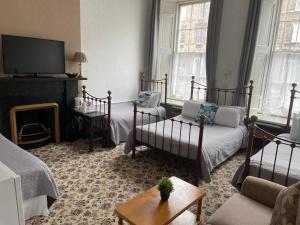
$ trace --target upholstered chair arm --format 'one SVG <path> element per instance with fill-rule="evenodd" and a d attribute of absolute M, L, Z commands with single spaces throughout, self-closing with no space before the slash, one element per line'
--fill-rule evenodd
<path fill-rule="evenodd" d="M 243 183 L 241 191 L 241 194 L 262 204 L 271 208 L 274 208 L 275 203 L 278 195 L 280 191 L 287 188 L 283 186 L 270 181 L 259 178 L 248 176 Z"/>

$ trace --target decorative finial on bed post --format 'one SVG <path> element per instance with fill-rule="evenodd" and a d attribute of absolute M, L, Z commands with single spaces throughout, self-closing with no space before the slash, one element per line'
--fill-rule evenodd
<path fill-rule="evenodd" d="M 290 103 L 288 113 L 287 123 L 285 129 L 286 132 L 289 132 L 290 123 L 293 109 L 293 105 L 296 92 L 296 88 L 297 84 L 296 83 L 292 83 L 292 87 L 290 99 Z"/>
<path fill-rule="evenodd" d="M 82 87 L 82 92 L 83 98 L 85 101 L 86 95 L 86 86 L 84 84 Z"/>
<path fill-rule="evenodd" d="M 254 128 L 255 124 L 258 120 L 258 117 L 254 115 L 252 117 L 251 115 L 250 121 L 249 128 Z"/>
<path fill-rule="evenodd" d="M 111 96 L 112 93 L 109 89 L 107 93 L 108 95 L 107 100 L 108 98 L 109 108 L 111 104 L 111 102 L 112 97 Z"/>
<path fill-rule="evenodd" d="M 195 76 L 192 76 L 191 85 L 191 93 L 190 100 L 193 100 L 193 96 L 194 84 L 195 80 L 194 82 Z"/>
<path fill-rule="evenodd" d="M 254 81 L 252 80 L 250 80 L 250 87 L 254 88 L 253 87 L 253 85 Z"/>

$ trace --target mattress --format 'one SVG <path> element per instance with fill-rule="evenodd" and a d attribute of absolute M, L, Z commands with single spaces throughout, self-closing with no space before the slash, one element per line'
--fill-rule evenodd
<path fill-rule="evenodd" d="M 111 137 L 114 144 L 118 145 L 119 143 L 127 141 L 127 138 L 129 134 L 133 127 L 134 107 L 132 102 L 124 102 L 122 103 L 113 103 L 111 107 Z M 164 107 L 160 106 L 159 107 L 151 108 L 138 107 L 138 111 L 143 111 L 146 113 L 150 113 L 153 115 L 160 115 L 158 116 L 163 117 L 166 115 L 166 111 Z M 138 113 L 137 116 L 137 125 L 143 124 L 142 123 L 142 114 Z M 149 123 L 148 115 L 144 115 L 143 119 L 143 123 Z M 155 122 L 155 117 L 150 116 L 151 120 L 151 122 Z"/>
<path fill-rule="evenodd" d="M 273 181 L 280 184 L 285 185 L 286 178 L 288 171 L 288 167 L 290 159 L 291 151 L 291 147 L 287 145 L 282 144 L 279 145 L 274 172 L 274 179 Z M 261 172 L 261 177 L 268 180 L 272 180 L 272 176 L 277 146 L 275 142 L 271 142 L 265 146 L 262 159 Z M 300 150 L 299 146 L 294 149 L 289 174 L 288 185 L 296 183 L 300 180 Z M 262 149 L 250 158 L 250 168 L 249 175 L 254 176 L 258 176 L 262 153 Z M 242 182 L 242 176 L 244 168 L 243 164 L 238 170 L 235 175 L 232 182 L 234 186 Z M 285 133 L 278 136 L 279 137 L 289 140 L 289 134 Z"/>
<path fill-rule="evenodd" d="M 197 156 L 199 133 L 200 128 L 197 126 L 190 126 L 184 123 L 182 125 L 178 122 L 173 122 L 173 127 L 171 119 L 148 125 L 141 126 L 137 126 L 137 140 L 145 143 L 149 143 L 152 147 L 160 149 L 185 158 L 196 160 Z M 213 126 L 205 125 L 203 137 L 202 152 L 202 160 L 201 164 L 202 176 L 205 181 L 210 181 L 210 172 L 220 164 L 233 155 L 240 149 L 245 146 L 245 140 L 247 136 L 247 126 L 241 125 L 236 128 L 214 125 Z M 130 133 L 129 139 L 125 146 L 125 153 L 129 153 L 133 148 L 133 137 Z M 193 119 L 179 115 L 173 119 L 181 121 L 198 125 Z"/>

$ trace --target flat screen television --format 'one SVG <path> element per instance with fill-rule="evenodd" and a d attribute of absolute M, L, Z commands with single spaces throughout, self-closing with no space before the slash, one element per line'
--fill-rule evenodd
<path fill-rule="evenodd" d="M 65 74 L 65 58 L 64 41 L 58 41 L 42 39 L 25 37 L 6 35 L 2 35 L 2 45 L 3 61 L 4 73 L 9 74 L 28 74 L 32 75 L 45 74 Z"/>

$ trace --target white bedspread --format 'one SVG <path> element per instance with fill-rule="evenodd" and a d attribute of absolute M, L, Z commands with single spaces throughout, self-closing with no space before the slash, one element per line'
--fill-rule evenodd
<path fill-rule="evenodd" d="M 281 184 L 284 184 L 286 175 L 287 176 L 289 161 L 290 161 L 291 147 L 283 144 L 279 146 L 277 157 L 275 168 L 275 172 L 274 181 Z M 270 179 L 272 175 L 273 167 L 275 159 L 276 149 L 276 143 L 272 142 L 265 146 L 263 155 L 262 166 L 263 170 L 262 171 L 262 177 Z M 300 148 L 296 147 L 293 152 L 293 155 L 289 175 L 289 184 L 295 183 L 300 180 Z M 250 174 L 257 174 L 259 168 L 261 157 L 262 149 L 259 152 L 251 157 L 250 164 L 251 165 Z M 277 137 L 289 139 L 289 134 L 282 134 Z"/>
<path fill-rule="evenodd" d="M 111 137 L 114 144 L 118 145 L 119 143 L 127 141 L 128 134 L 129 134 L 133 127 L 133 125 L 134 107 L 132 102 L 125 102 L 121 103 L 113 103 L 111 109 Z M 139 112 L 140 111 L 144 111 L 146 113 L 150 113 L 153 115 L 159 115 L 160 117 L 164 117 L 165 115 L 165 108 L 160 106 L 161 107 L 150 108 L 138 107 Z M 140 113 L 138 113 L 137 116 L 137 125 L 140 125 L 142 121 L 142 117 Z M 144 123 L 148 123 L 148 117 L 146 114 L 144 117 Z M 155 122 L 155 117 L 151 117 L 151 122 Z"/>
<path fill-rule="evenodd" d="M 283 144 L 280 144 L 278 150 L 278 151 L 274 173 L 274 182 L 285 185 L 285 180 L 287 175 L 289 162 L 290 161 L 291 147 Z M 276 152 L 276 146 L 277 146 L 275 142 L 271 142 L 265 146 L 263 154 L 261 170 L 261 177 L 270 181 L 272 177 L 273 168 Z M 294 184 L 300 180 L 300 148 L 296 147 L 293 152 L 293 155 L 289 174 L 288 185 Z M 258 176 L 261 159 L 262 150 L 261 150 L 250 158 L 250 168 L 249 175 Z M 244 165 L 242 165 L 238 170 L 235 175 L 232 182 L 234 186 L 242 182 L 242 176 Z M 289 134 L 281 134 L 277 137 L 280 137 L 289 140 Z"/>
<path fill-rule="evenodd" d="M 137 140 L 145 143 L 149 143 L 153 147 L 167 151 L 175 155 L 179 155 L 182 157 L 195 160 L 197 156 L 198 142 L 199 132 L 200 128 L 192 125 L 191 132 L 189 132 L 190 126 L 187 124 L 182 124 L 182 130 L 180 135 L 180 122 L 174 122 L 173 127 L 173 133 L 172 130 L 172 124 L 171 120 L 166 120 L 164 125 L 164 121 L 148 125 L 143 126 L 137 126 Z M 201 167 L 203 179 L 210 182 L 210 172 L 216 167 L 237 152 L 241 148 L 245 146 L 245 139 L 247 136 L 247 130 L 246 126 L 239 126 L 236 128 L 214 125 L 215 126 L 206 125 L 204 131 L 202 149 L 202 160 Z M 130 134 L 124 150 L 127 155 L 133 148 L 133 136 Z M 180 116 L 179 115 L 173 119 L 185 121 L 184 122 L 196 124 L 191 118 Z M 191 137 L 189 140 L 189 133 Z M 178 143 L 180 138 L 180 144 Z"/>

